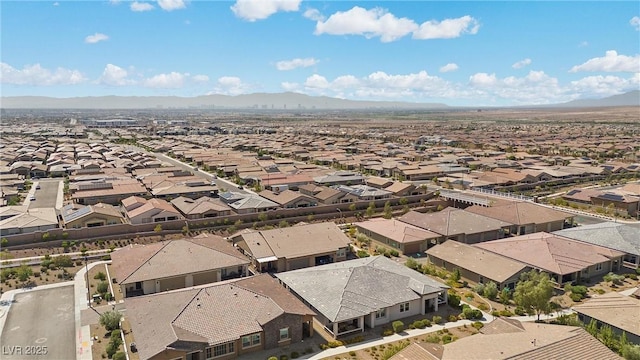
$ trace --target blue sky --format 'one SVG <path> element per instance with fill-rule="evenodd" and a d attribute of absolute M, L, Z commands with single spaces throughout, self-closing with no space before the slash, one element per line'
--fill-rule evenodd
<path fill-rule="evenodd" d="M 640 5 L 637 1 L 605 2 L 512 1 L 508 2 L 486 1 L 357 1 L 244 0 L 230 1 L 197 1 L 175 0 L 141 1 L 1 1 L 1 96 L 35 95 L 61 97 L 114 95 L 135 96 L 171 95 L 194 96 L 218 93 L 232 95 L 247 93 L 288 91 L 353 99 L 423 102 L 441 102 L 451 105 L 511 105 L 557 103 L 575 99 L 604 97 L 640 88 Z"/>

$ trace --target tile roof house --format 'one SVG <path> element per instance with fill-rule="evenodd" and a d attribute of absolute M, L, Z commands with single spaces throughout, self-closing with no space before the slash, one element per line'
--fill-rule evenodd
<path fill-rule="evenodd" d="M 55 208 L 36 208 L 34 209 L 24 209 L 24 211 L 18 212 L 13 216 L 5 218 L 6 219 L 0 221 L 0 236 L 35 232 L 40 231 L 45 231 L 58 228 L 59 224 Z"/>
<path fill-rule="evenodd" d="M 612 222 L 605 222 L 596 224 L 574 227 L 554 232 L 554 234 L 615 250 L 625 253 L 623 260 L 637 267 L 640 267 L 640 228 L 627 224 Z"/>
<path fill-rule="evenodd" d="M 440 283 L 395 261 L 382 256 L 376 256 L 275 274 L 277 279 L 313 309 L 318 314 L 316 318 L 335 338 L 346 335 L 364 331 L 365 326 L 370 328 L 404 318 L 437 310 L 439 305 L 447 302 L 447 286 Z"/>
<path fill-rule="evenodd" d="M 317 206 L 317 200 L 312 197 L 306 195 L 299 192 L 290 190 L 280 191 L 276 191 L 264 190 L 259 193 L 260 196 L 276 203 L 282 207 L 288 209 Z"/>
<path fill-rule="evenodd" d="M 519 280 L 521 274 L 530 270 L 532 268 L 523 263 L 476 247 L 453 241 L 446 241 L 427 250 L 426 253 L 430 263 L 444 268 L 452 272 L 457 268 L 463 278 L 475 283 L 487 283 L 491 281 L 495 283 L 499 289 L 507 288 L 514 289 L 516 284 Z"/>
<path fill-rule="evenodd" d="M 351 186 L 343 185 L 334 186 L 335 189 L 340 191 L 346 194 L 356 196 L 358 201 L 367 201 L 385 199 L 391 198 L 392 192 L 384 189 L 380 189 L 373 187 L 365 185 L 355 185 Z"/>
<path fill-rule="evenodd" d="M 374 218 L 367 221 L 354 223 L 359 233 L 367 235 L 377 245 L 397 250 L 403 254 L 422 253 L 430 246 L 442 241 L 442 235 L 394 219 Z"/>
<path fill-rule="evenodd" d="M 111 254 L 114 280 L 119 284 L 124 297 L 143 295 L 221 281 L 237 277 L 248 276 L 247 269 L 249 262 L 245 257 L 223 238 L 212 235 L 200 235 L 193 238 L 162 242 L 145 245 L 138 245 L 128 246 L 117 250 Z"/>
<path fill-rule="evenodd" d="M 549 324 L 520 322 L 516 320 L 499 317 L 481 329 L 479 334 L 463 338 L 445 345 L 414 343 L 394 355 L 390 360 L 484 360 L 488 359 L 497 360 L 545 360 L 549 359 L 594 360 L 619 360 L 623 359 L 580 327 L 553 325 Z"/>
<path fill-rule="evenodd" d="M 148 200 L 136 197 L 135 199 L 124 199 L 123 202 L 125 208 L 127 217 L 132 224 L 141 224 L 175 220 L 183 218 L 179 211 L 166 201 L 161 199 L 150 199 Z"/>
<path fill-rule="evenodd" d="M 588 324 L 593 319 L 598 322 L 598 326 L 609 325 L 617 336 L 621 336 L 624 331 L 629 342 L 636 344 L 640 344 L 640 300 L 614 292 L 595 296 L 581 304 L 576 305 L 572 308 L 577 312 L 579 318 L 583 323 Z"/>
<path fill-rule="evenodd" d="M 512 224 L 510 231 L 512 234 L 521 235 L 543 231 L 550 232 L 560 230 L 564 228 L 564 223 L 575 217 L 572 214 L 548 208 L 543 206 L 528 202 L 511 202 L 488 207 L 474 205 L 465 209 L 466 211 L 506 222 Z"/>
<path fill-rule="evenodd" d="M 174 291 L 126 299 L 127 317 L 130 322 L 139 358 L 143 360 L 176 359 L 184 359 L 201 360 L 214 358 L 224 360 L 237 358 L 241 355 L 263 350 L 289 346 L 313 335 L 313 312 L 268 275 L 261 275 L 253 277 L 201 287 Z"/>
<path fill-rule="evenodd" d="M 455 208 L 447 208 L 441 211 L 433 213 L 420 213 L 415 211 L 411 211 L 397 219 L 408 224 L 440 234 L 446 239 L 450 239 L 469 244 L 498 239 L 502 238 L 509 228 L 509 223 Z"/>
<path fill-rule="evenodd" d="M 560 284 L 576 281 L 581 278 L 585 279 L 610 272 L 619 271 L 624 253 L 599 246 L 544 232 L 535 233 L 481 243 L 473 245 L 478 248 L 498 254 L 526 264 L 536 269 L 547 272 L 552 278 Z"/>
<path fill-rule="evenodd" d="M 300 224 L 291 227 L 257 231 L 246 230 L 232 236 L 233 243 L 237 245 L 239 249 L 251 259 L 252 266 L 259 272 L 279 272 L 315 266 L 333 262 L 345 261 L 350 240 L 334 222 L 311 224 Z"/>
<path fill-rule="evenodd" d="M 102 203 L 98 203 L 94 205 L 88 205 L 86 206 L 72 203 L 64 206 L 60 211 L 60 215 L 65 228 L 77 228 L 102 226 L 125 223 L 125 218 L 118 208 L 112 205 Z"/>
<path fill-rule="evenodd" d="M 253 194 L 233 192 L 224 192 L 218 195 L 221 201 L 222 201 L 234 210 L 237 214 L 244 214 L 255 213 L 278 209 L 279 205 L 272 201 Z"/>
<path fill-rule="evenodd" d="M 188 219 L 197 219 L 227 216 L 232 214 L 232 209 L 219 199 L 204 196 L 194 200 L 187 197 L 181 197 L 171 200 L 171 204 L 176 208 Z"/>

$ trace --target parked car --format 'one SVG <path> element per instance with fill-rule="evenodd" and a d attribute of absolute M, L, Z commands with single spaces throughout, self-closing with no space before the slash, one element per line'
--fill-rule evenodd
<path fill-rule="evenodd" d="M 38 184 L 35 188 L 36 190 L 40 190 L 41 188 L 42 187 Z"/>

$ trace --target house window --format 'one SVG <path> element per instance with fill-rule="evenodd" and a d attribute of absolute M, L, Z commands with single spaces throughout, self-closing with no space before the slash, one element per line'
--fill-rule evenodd
<path fill-rule="evenodd" d="M 261 341 L 261 337 L 260 333 L 256 333 L 258 334 L 254 334 L 242 337 L 242 347 L 245 348 L 251 347 L 259 345 Z"/>
<path fill-rule="evenodd" d="M 234 342 L 229 342 L 227 343 L 219 344 L 212 347 L 205 348 L 205 356 L 206 360 L 232 353 L 234 353 Z"/>
<path fill-rule="evenodd" d="M 409 311 L 409 304 L 408 302 L 406 303 L 400 304 L 400 313 Z"/>
<path fill-rule="evenodd" d="M 386 309 L 382 309 L 377 311 L 375 317 L 377 318 L 375 319 L 381 318 L 385 318 L 386 316 Z"/>
<path fill-rule="evenodd" d="M 596 263 L 595 270 L 595 271 L 599 271 L 602 270 L 602 263 L 598 263 L 597 265 Z"/>
<path fill-rule="evenodd" d="M 346 250 L 343 248 L 340 249 L 339 248 L 336 254 L 337 257 L 344 257 L 346 254 Z"/>
<path fill-rule="evenodd" d="M 289 333 L 289 329 L 288 327 L 286 328 L 280 329 L 280 341 L 286 340 L 290 339 Z"/>

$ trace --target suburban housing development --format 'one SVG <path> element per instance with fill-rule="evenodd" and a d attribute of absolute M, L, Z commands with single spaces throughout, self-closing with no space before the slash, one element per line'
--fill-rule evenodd
<path fill-rule="evenodd" d="M 73 279 L 79 335 L 75 347 L 79 360 L 111 358 L 170 360 L 327 358 L 376 359 L 373 349 L 382 344 L 393 350 L 385 355 L 393 359 L 536 358 L 615 359 L 634 349 L 640 338 L 638 314 L 640 261 L 638 125 L 592 122 L 569 138 L 570 122 L 519 125 L 502 113 L 446 113 L 451 121 L 423 121 L 417 129 L 415 119 L 392 122 L 361 122 L 370 113 L 353 113 L 354 121 L 327 120 L 327 113 L 309 112 L 303 120 L 287 111 L 264 122 L 250 119 L 255 113 L 189 111 L 158 112 L 154 118 L 134 115 L 130 121 L 70 121 L 60 114 L 42 114 L 57 121 L 30 120 L 32 127 L 20 126 L 21 115 L 2 125 L 0 156 L 2 263 L 2 293 Z M 525 298 L 536 291 L 549 295 L 541 305 Z M 471 122 L 457 117 L 472 116 L 499 122 Z M 108 314 L 118 317 L 114 329 L 106 326 Z M 497 138 L 499 132 L 510 132 L 513 136 Z"/>

